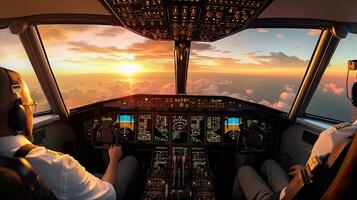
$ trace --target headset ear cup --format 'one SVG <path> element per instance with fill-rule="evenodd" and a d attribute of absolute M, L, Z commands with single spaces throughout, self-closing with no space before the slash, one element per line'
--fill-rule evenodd
<path fill-rule="evenodd" d="M 352 103 L 356 108 L 357 106 L 357 82 L 355 82 L 352 87 L 352 93 L 351 91 L 352 95 Z"/>
<path fill-rule="evenodd" d="M 25 130 L 26 122 L 26 113 L 24 107 L 20 104 L 15 104 L 10 110 L 9 115 L 9 119 L 8 119 L 13 132 L 16 133 L 20 133 L 24 131 Z"/>

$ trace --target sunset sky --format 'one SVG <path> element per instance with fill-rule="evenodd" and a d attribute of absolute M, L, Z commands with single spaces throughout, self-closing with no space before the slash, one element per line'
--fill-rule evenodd
<path fill-rule="evenodd" d="M 68 108 L 72 108 L 102 100 L 138 93 L 150 93 L 175 94 L 174 62 L 173 55 L 174 46 L 172 41 L 154 41 L 146 39 L 120 27 L 97 25 L 39 25 L 38 29 L 51 65 Z M 250 29 L 212 43 L 192 42 L 189 68 L 187 92 L 191 94 L 223 95 L 248 100 L 288 112 L 290 108 L 300 84 L 320 34 L 321 30 L 299 29 Z M 336 101 L 346 97 L 344 85 L 347 60 L 357 58 L 357 39 L 356 35 L 351 35 L 341 43 L 329 66 L 317 92 L 322 96 L 327 95 L 338 97 Z M 44 110 L 46 102 L 35 78 L 29 62 L 17 36 L 10 34 L 8 30 L 0 30 L 0 66 L 16 70 L 25 76 L 25 80 L 30 86 L 38 101 L 43 102 Z M 320 108 L 312 112 L 320 112 Z"/>

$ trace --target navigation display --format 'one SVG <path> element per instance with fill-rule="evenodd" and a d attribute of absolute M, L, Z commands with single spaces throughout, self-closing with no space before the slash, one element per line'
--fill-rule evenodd
<path fill-rule="evenodd" d="M 169 140 L 169 133 L 168 116 L 166 115 L 156 115 L 155 118 L 154 135 L 154 141 L 163 141 L 165 142 Z"/>
<path fill-rule="evenodd" d="M 188 132 L 188 121 L 187 116 L 179 115 L 175 115 L 173 116 L 172 117 L 172 142 L 182 143 L 187 142 Z"/>
<path fill-rule="evenodd" d="M 199 143 L 203 142 L 204 138 L 204 116 L 191 116 L 190 125 L 190 141 L 195 143 Z"/>
<path fill-rule="evenodd" d="M 134 130 L 135 122 L 134 117 L 133 115 L 123 114 L 119 114 L 118 116 L 117 114 L 117 119 L 115 125 L 116 128 L 119 128 L 119 132 L 118 130 L 119 136 L 119 140 L 130 141 L 132 141 L 134 138 Z"/>
<path fill-rule="evenodd" d="M 151 141 L 152 131 L 152 116 L 150 115 L 138 115 L 138 119 L 137 134 L 137 140 L 140 141 Z"/>
<path fill-rule="evenodd" d="M 221 130 L 222 132 L 221 123 L 221 117 L 217 116 L 208 116 L 207 119 L 207 142 L 221 142 Z"/>
<path fill-rule="evenodd" d="M 241 123 L 241 119 L 238 117 L 225 117 L 224 124 L 224 141 L 227 142 L 231 142 L 235 141 L 238 137 L 240 132 L 240 128 L 239 126 Z"/>

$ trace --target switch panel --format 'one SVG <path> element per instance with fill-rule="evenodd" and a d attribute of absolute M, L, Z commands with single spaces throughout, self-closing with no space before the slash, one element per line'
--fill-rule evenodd
<path fill-rule="evenodd" d="M 156 40 L 177 40 L 200 41 L 215 41 L 240 31 L 246 27 L 263 9 L 271 0 L 103 0 L 108 9 L 116 16 L 123 26 L 145 37 Z"/>

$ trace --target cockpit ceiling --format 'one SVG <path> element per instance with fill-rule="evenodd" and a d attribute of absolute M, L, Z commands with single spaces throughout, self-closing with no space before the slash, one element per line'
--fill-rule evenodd
<path fill-rule="evenodd" d="M 263 9 L 271 0 L 184 0 L 173 0 L 169 1 L 161 0 L 103 0 L 108 7 L 123 25 L 135 32 L 151 39 L 160 40 L 214 41 L 237 32 L 245 28 Z"/>
<path fill-rule="evenodd" d="M 357 14 L 356 10 L 357 6 L 357 0 L 345 0 L 341 1 L 337 0 L 273 0 L 271 4 L 260 14 L 258 18 L 262 19 L 267 18 L 271 18 L 288 19 L 292 18 L 297 19 L 312 19 L 325 20 L 337 22 L 357 22 Z"/>
<path fill-rule="evenodd" d="M 65 15 L 69 17 L 73 14 L 80 14 L 81 18 L 77 18 L 78 24 L 83 17 L 83 21 L 88 21 L 87 15 L 95 15 L 103 18 L 107 20 L 115 18 L 105 18 L 112 15 L 112 11 L 107 9 L 104 2 L 117 2 L 116 5 L 123 5 L 125 10 L 118 10 L 121 20 L 126 26 L 135 30 L 141 31 L 141 33 L 154 39 L 164 39 L 165 32 L 156 31 L 164 26 L 164 30 L 169 30 L 166 34 L 166 39 L 175 39 L 175 34 L 178 38 L 184 31 L 187 36 L 191 34 L 189 29 L 192 30 L 192 40 L 208 41 L 212 41 L 241 29 L 258 13 L 257 19 L 283 19 L 285 24 L 289 24 L 289 19 L 296 19 L 319 20 L 348 23 L 357 23 L 357 0 L 345 0 L 343 1 L 331 0 L 225 0 L 123 0 L 0 0 L 0 20 L 4 19 L 8 21 L 13 18 L 37 16 L 47 19 L 48 15 L 52 15 L 49 21 L 55 18 L 57 24 Z M 140 17 L 134 15 L 130 20 L 130 12 L 124 11 L 130 7 L 137 10 L 137 4 L 134 2 L 142 2 L 145 9 L 134 13 L 146 14 L 145 20 L 136 20 L 134 28 L 133 19 Z M 182 21 L 175 22 L 174 18 L 175 12 L 182 19 L 185 14 L 188 20 L 195 12 L 192 26 L 188 23 L 184 26 Z M 151 11 L 149 16 L 147 8 L 156 3 L 161 2 L 156 6 L 157 10 Z M 166 18 L 164 22 L 160 25 L 160 16 L 162 12 L 158 11 L 163 11 Z M 259 14 L 260 9 L 268 2 L 272 2 Z M 137 29 L 144 22 L 148 29 Z M 152 29 L 152 21 L 159 25 Z M 187 5 L 192 5 L 184 11 L 183 7 Z M 206 35 L 198 32 L 204 33 L 211 29 Z M 178 9 L 175 11 L 174 6 L 177 5 Z M 174 26 L 179 26 L 176 32 Z M 38 17 L 31 20 L 43 19 Z M 164 4 L 168 6 L 165 7 L 159 7 Z M 195 7 L 195 11 L 190 8 Z M 150 5 L 146 5 L 148 1 Z M 206 18 L 211 18 L 206 21 Z"/>
<path fill-rule="evenodd" d="M 0 0 L 0 18 L 12 18 L 29 16 L 45 14 L 82 14 L 105 15 L 111 15 L 103 6 L 98 0 Z"/>

